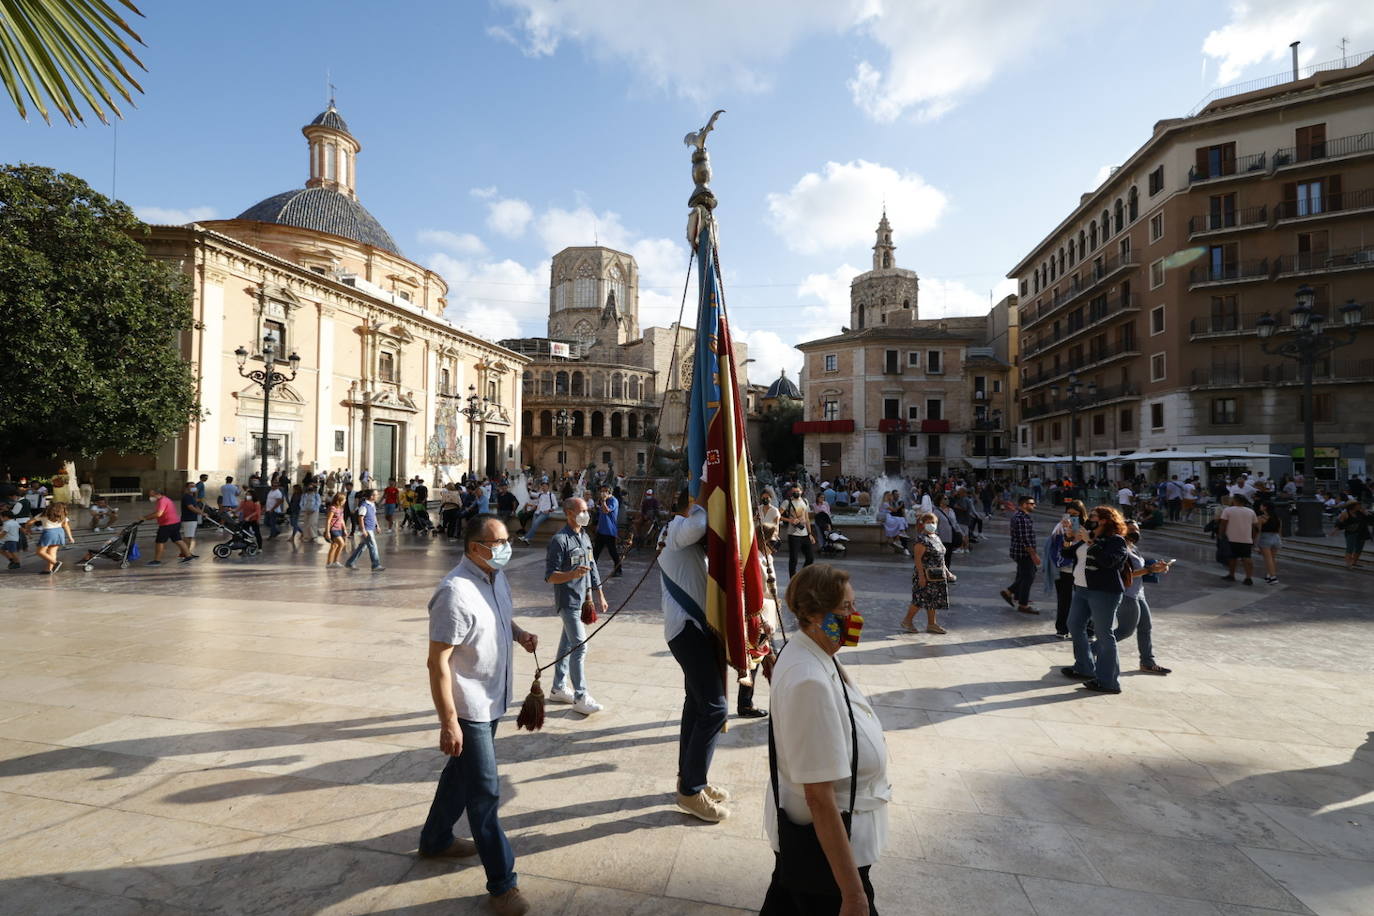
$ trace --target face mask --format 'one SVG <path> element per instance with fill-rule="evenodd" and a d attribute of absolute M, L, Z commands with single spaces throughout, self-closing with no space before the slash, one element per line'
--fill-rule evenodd
<path fill-rule="evenodd" d="M 512 548 L 509 543 L 502 543 L 488 548 L 491 553 L 491 557 L 487 562 L 493 569 L 500 569 L 506 566 L 512 557 Z"/>
<path fill-rule="evenodd" d="M 1089 531 L 1093 531 L 1097 526 L 1097 521 L 1093 519 L 1087 519 L 1082 524 L 1085 529 Z"/>
<path fill-rule="evenodd" d="M 938 524 L 934 523 L 926 523 L 924 526 L 924 530 L 928 533 L 935 533 L 938 529 Z"/>
<path fill-rule="evenodd" d="M 579 527 L 584 527 L 588 525 L 590 521 L 590 515 L 586 510 L 580 512 L 576 515 L 574 520 Z"/>
<path fill-rule="evenodd" d="M 821 627 L 830 639 L 844 647 L 853 647 L 858 645 L 861 631 L 863 627 L 864 618 L 856 612 L 852 612 L 844 617 L 830 612 L 821 620 Z"/>

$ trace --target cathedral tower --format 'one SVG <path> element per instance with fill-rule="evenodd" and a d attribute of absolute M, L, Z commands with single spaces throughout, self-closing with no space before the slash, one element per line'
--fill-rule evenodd
<path fill-rule="evenodd" d="M 897 267 L 895 259 L 895 246 L 892 241 L 892 229 L 884 209 L 876 231 L 876 242 L 873 248 L 873 269 L 854 278 L 851 284 L 851 305 L 850 328 L 855 330 L 892 323 L 894 315 L 900 314 L 906 320 L 915 321 L 918 316 L 919 279 L 914 271 Z"/>
<path fill-rule="evenodd" d="M 578 341 L 586 348 L 596 345 L 619 346 L 639 338 L 638 305 L 638 274 L 636 261 L 631 255 L 607 248 L 597 246 L 567 248 L 555 255 L 552 262 L 548 330 L 549 338 Z"/>

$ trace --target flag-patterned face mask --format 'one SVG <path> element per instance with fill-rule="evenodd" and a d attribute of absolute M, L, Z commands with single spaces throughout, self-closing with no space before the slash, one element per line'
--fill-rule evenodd
<path fill-rule="evenodd" d="M 829 613 L 821 620 L 821 627 L 830 639 L 843 647 L 854 647 L 858 645 L 864 622 L 863 616 L 851 608 L 849 613 L 843 616 L 833 613 Z"/>

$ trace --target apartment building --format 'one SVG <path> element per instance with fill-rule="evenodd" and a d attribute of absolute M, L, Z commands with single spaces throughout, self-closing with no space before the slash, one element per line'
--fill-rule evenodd
<path fill-rule="evenodd" d="M 1242 448 L 1284 456 L 1256 468 L 1277 474 L 1304 466 L 1299 365 L 1263 350 L 1255 327 L 1260 316 L 1271 312 L 1285 329 L 1299 289 L 1307 286 L 1331 336 L 1345 340 L 1341 308 L 1349 299 L 1366 304 L 1355 344 L 1337 349 L 1315 369 L 1316 474 L 1328 480 L 1366 471 L 1374 417 L 1374 127 L 1374 58 L 1241 94 L 1223 92 L 1192 116 L 1158 122 L 1150 138 L 1010 271 L 1020 291 L 1018 442 L 1020 454 L 1113 455 L 1140 450 Z M 1175 473 L 1190 469 L 1161 462 L 1152 468 L 1125 467 L 1124 472 Z"/>

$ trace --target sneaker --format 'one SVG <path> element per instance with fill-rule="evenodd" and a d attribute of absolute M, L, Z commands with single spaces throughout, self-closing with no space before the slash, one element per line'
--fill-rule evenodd
<path fill-rule="evenodd" d="M 190 554 L 179 559 L 179 563 L 187 563 L 198 558 L 198 555 Z"/>
<path fill-rule="evenodd" d="M 63 564 L 61 561 L 57 561 L 54 566 L 51 572 L 55 574 L 62 568 Z"/>
<path fill-rule="evenodd" d="M 149 567 L 161 566 L 162 562 L 158 560 L 151 560 L 153 561 L 148 561 L 145 565 Z"/>
<path fill-rule="evenodd" d="M 585 716 L 589 716 L 597 712 L 602 711 L 604 707 L 592 698 L 591 694 L 585 694 L 574 702 L 573 707 L 573 711 Z"/>
<path fill-rule="evenodd" d="M 717 823 L 729 817 L 730 813 L 728 809 L 710 797 L 705 790 L 694 795 L 688 796 L 677 792 L 675 799 L 678 809 L 690 815 L 711 823 Z"/>
<path fill-rule="evenodd" d="M 1249 586 L 1253 586 L 1253 578 L 1247 577 L 1243 580 L 1243 584 Z"/>
<path fill-rule="evenodd" d="M 1094 678 L 1085 682 L 1083 686 L 1090 691 L 1111 694 L 1119 694 L 1122 692 L 1120 688 L 1109 688 L 1104 686 Z"/>
<path fill-rule="evenodd" d="M 723 803 L 729 801 L 730 797 L 728 791 L 720 787 L 709 784 L 702 790 L 709 798 L 718 803 Z"/>
<path fill-rule="evenodd" d="M 1153 663 L 1149 664 L 1142 664 L 1139 669 L 1141 672 L 1163 676 L 1168 675 L 1173 670 L 1156 664 Z"/>
<path fill-rule="evenodd" d="M 373 572 L 378 572 L 383 571 L 387 568 L 381 565 L 378 565 L 371 568 Z"/>
<path fill-rule="evenodd" d="M 351 563 L 346 563 L 345 562 L 344 567 L 351 570 L 356 569 L 356 567 Z"/>
<path fill-rule="evenodd" d="M 11 561 L 8 565 L 8 569 L 12 570 L 20 568 L 21 564 L 18 562 Z"/>
<path fill-rule="evenodd" d="M 420 853 L 424 858 L 467 858 L 477 854 L 477 849 L 475 844 L 472 840 L 464 838 L 455 838 L 452 844 L 447 848 L 439 852 L 431 854 Z"/>
<path fill-rule="evenodd" d="M 1055 636 L 1059 639 L 1064 640 L 1070 640 L 1072 637 L 1070 633 L 1064 632 L 1056 632 Z"/>
<path fill-rule="evenodd" d="M 529 912 L 530 906 L 517 886 L 512 888 L 500 895 L 490 895 L 488 902 L 488 908 L 498 916 L 523 916 Z"/>
<path fill-rule="evenodd" d="M 575 697 L 572 691 L 566 688 L 561 689 L 551 689 L 547 695 L 547 700 L 552 703 L 556 703 L 571 704 L 575 702 Z"/>
<path fill-rule="evenodd" d="M 1278 576 L 1265 576 L 1265 582 L 1270 585 L 1278 584 Z"/>
<path fill-rule="evenodd" d="M 766 710 L 751 705 L 738 708 L 737 715 L 742 718 L 766 718 L 768 714 Z"/>
<path fill-rule="evenodd" d="M 516 540 L 520 542 L 522 545 L 527 547 L 530 546 L 530 542 L 528 538 L 524 536 L 517 536 Z"/>

